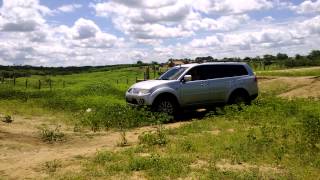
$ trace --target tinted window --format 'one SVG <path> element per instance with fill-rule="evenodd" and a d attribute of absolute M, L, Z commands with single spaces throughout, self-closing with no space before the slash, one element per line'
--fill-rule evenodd
<path fill-rule="evenodd" d="M 240 76 L 244 75 L 248 75 L 248 73 L 244 66 L 240 65 L 208 65 L 206 66 L 202 66 L 201 69 L 201 73 L 202 79 L 210 79 L 227 77 Z"/>
<path fill-rule="evenodd" d="M 188 75 L 192 75 L 192 81 L 198 80 L 202 80 L 220 78 L 237 76 L 248 75 L 248 73 L 246 69 L 243 65 L 205 65 L 203 66 L 198 66 L 193 68 L 186 73 Z"/>
<path fill-rule="evenodd" d="M 192 77 L 192 81 L 199 80 L 205 80 L 205 78 L 203 70 L 203 66 L 197 66 L 199 67 L 195 67 L 190 70 L 185 74 L 187 75 L 191 75 Z"/>

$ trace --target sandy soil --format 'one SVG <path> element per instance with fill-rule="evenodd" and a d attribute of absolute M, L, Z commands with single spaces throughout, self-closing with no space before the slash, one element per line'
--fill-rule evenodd
<path fill-rule="evenodd" d="M 45 118 L 37 117 L 29 119 L 15 115 L 13 123 L 8 124 L 0 121 L 0 177 L 4 177 L 10 179 L 41 178 L 47 177 L 49 175 L 40 167 L 44 166 L 45 162 L 56 160 L 61 160 L 67 163 L 72 161 L 72 159 L 78 156 L 88 156 L 93 154 L 100 150 L 117 150 L 121 148 L 118 145 L 121 140 L 121 136 L 119 132 L 112 131 L 97 133 L 93 133 L 89 132 L 85 133 L 76 133 L 68 129 L 68 127 L 62 127 L 62 131 L 66 134 L 66 141 L 49 144 L 42 141 L 40 137 L 38 126 L 49 121 Z M 129 145 L 135 145 L 138 141 L 138 136 L 145 131 L 156 131 L 156 126 L 148 126 L 128 131 L 126 135 Z M 189 122 L 179 122 L 170 124 L 164 125 L 165 128 L 175 128 Z M 78 168 L 74 163 L 69 169 Z"/>

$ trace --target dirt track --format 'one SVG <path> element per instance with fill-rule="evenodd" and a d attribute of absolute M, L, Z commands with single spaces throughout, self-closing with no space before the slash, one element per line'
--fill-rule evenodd
<path fill-rule="evenodd" d="M 42 123 L 46 122 L 48 120 L 41 118 L 28 119 L 17 116 L 12 124 L 6 124 L 0 121 L 0 176 L 11 179 L 32 178 L 46 177 L 48 175 L 41 168 L 45 162 L 54 160 L 56 159 L 66 161 L 71 160 L 75 157 L 80 156 L 86 156 L 91 155 L 97 152 L 97 150 L 112 150 L 114 151 L 120 148 L 117 144 L 120 142 L 121 136 L 119 132 L 112 131 L 100 133 L 75 133 L 69 130 L 65 130 L 66 126 L 63 131 L 67 136 L 66 142 L 61 142 L 50 144 L 44 142 L 40 139 L 38 126 Z M 127 132 L 126 137 L 130 145 L 136 144 L 138 140 L 138 136 L 145 131 L 152 131 L 157 128 L 153 126 L 149 126 L 145 127 L 139 128 Z M 177 127 L 188 122 L 181 122 L 165 125 L 166 128 L 172 128 Z"/>

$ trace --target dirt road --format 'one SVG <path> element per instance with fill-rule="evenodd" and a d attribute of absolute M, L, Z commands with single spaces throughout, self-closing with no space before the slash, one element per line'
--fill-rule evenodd
<path fill-rule="evenodd" d="M 76 133 L 66 127 L 62 127 L 63 131 L 66 135 L 66 141 L 49 144 L 42 141 L 39 134 L 39 126 L 43 123 L 49 122 L 46 118 L 37 117 L 30 119 L 22 117 L 16 116 L 13 123 L 9 124 L 0 122 L 0 177 L 10 178 L 8 179 L 37 178 L 41 177 L 44 178 L 48 176 L 46 172 L 41 168 L 46 162 L 56 160 L 68 161 L 78 156 L 88 156 L 93 154 L 100 150 L 110 150 L 115 151 L 121 148 L 118 145 L 121 140 L 121 136 L 119 132 L 111 131 L 96 133 L 88 132 L 80 133 Z M 126 136 L 130 146 L 137 143 L 140 134 L 146 131 L 152 131 L 157 128 L 154 126 L 149 126 L 127 131 Z M 186 123 L 188 122 L 180 122 L 164 125 L 167 128 L 174 128 Z"/>

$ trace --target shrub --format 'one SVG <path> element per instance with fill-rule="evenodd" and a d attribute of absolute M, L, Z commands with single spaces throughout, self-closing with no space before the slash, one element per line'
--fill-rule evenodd
<path fill-rule="evenodd" d="M 45 125 L 44 124 L 41 128 L 40 126 L 40 132 L 41 138 L 44 142 L 48 142 L 51 143 L 59 141 L 63 141 L 65 137 L 64 133 L 60 132 L 60 127 L 62 126 L 58 125 L 54 128 L 51 128 Z"/>
<path fill-rule="evenodd" d="M 164 133 L 162 128 L 159 124 L 156 132 L 152 132 L 144 133 L 140 135 L 139 135 L 138 139 L 140 144 L 146 144 L 150 146 L 154 145 L 158 145 L 162 146 L 166 144 L 167 144 L 168 140 L 165 133 Z"/>

